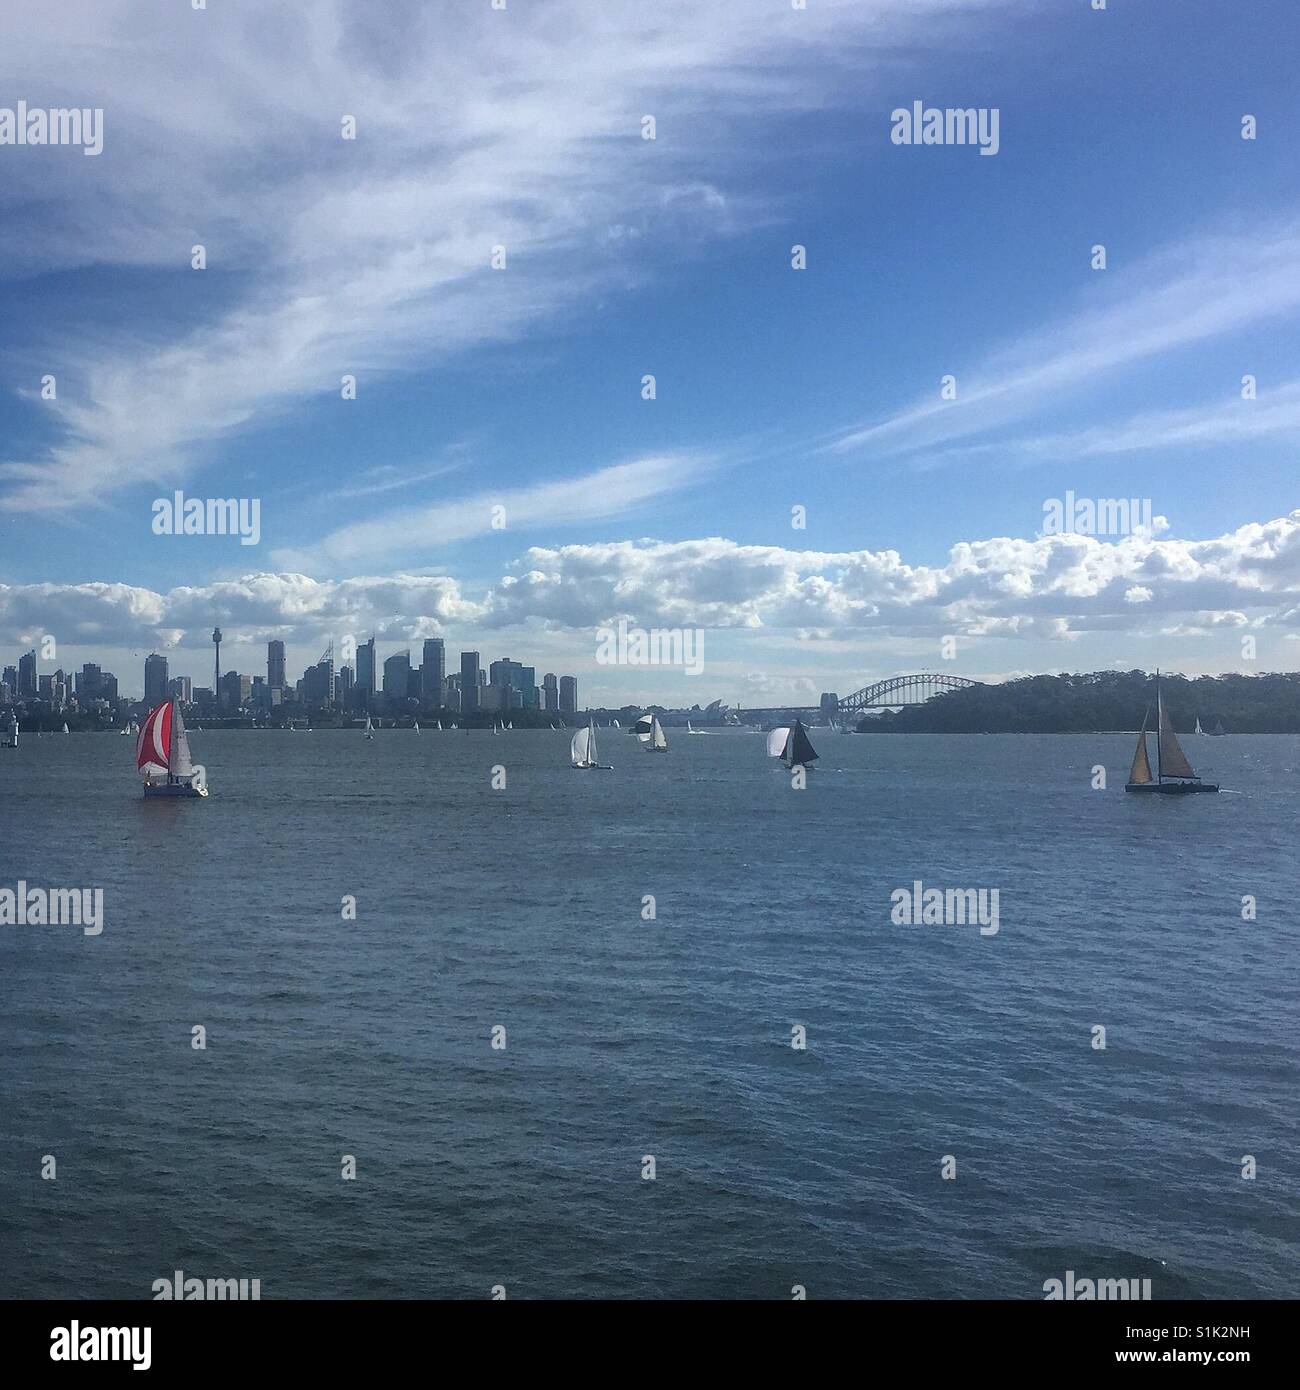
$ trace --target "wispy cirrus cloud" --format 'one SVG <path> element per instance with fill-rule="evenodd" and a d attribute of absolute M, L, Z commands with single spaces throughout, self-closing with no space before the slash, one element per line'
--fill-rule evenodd
<path fill-rule="evenodd" d="M 7 17 L 0 83 L 8 91 L 37 70 L 48 96 L 106 108 L 107 150 L 91 169 L 14 163 L 0 257 L 12 278 L 94 264 L 187 272 L 191 243 L 207 244 L 210 267 L 234 273 L 236 301 L 171 334 L 140 320 L 53 353 L 61 385 L 50 446 L 0 463 L 0 509 L 24 512 L 75 509 L 133 483 L 178 480 L 230 435 L 338 393 L 340 377 L 422 369 L 488 343 L 509 340 L 581 303 L 597 286 L 628 283 L 646 273 L 645 260 L 620 253 L 630 231 L 726 235 L 747 195 L 724 184 L 735 121 L 819 103 L 856 61 L 855 88 L 873 56 L 895 62 L 901 43 L 941 43 L 961 15 L 1001 7 L 1001 0 L 917 0 L 905 9 L 826 0 L 801 12 L 777 5 L 734 7 L 665 0 L 652 6 L 552 0 L 544 7 L 437 6 L 394 0 L 382 12 L 335 0 L 303 8 L 287 0 L 158 9 L 123 0 L 69 0 L 60 6 L 27 6 Z M 642 113 L 656 114 L 658 140 L 639 139 Z M 509 270 L 490 269 L 492 246 L 508 247 Z M 343 115 L 356 116 L 357 139 L 339 139 Z"/>
<path fill-rule="evenodd" d="M 306 547 L 275 552 L 276 563 L 287 568 L 302 568 L 313 572 L 334 571 L 368 565 L 397 563 L 427 555 L 429 549 L 504 530 L 519 532 L 542 526 L 565 527 L 624 516 L 645 503 L 704 480 L 714 467 L 714 459 L 701 454 L 684 452 L 637 458 L 581 475 L 539 483 L 527 488 L 504 488 L 422 506 L 394 509 L 372 519 L 337 528 Z"/>
<path fill-rule="evenodd" d="M 1023 424 L 1048 405 L 1054 408 L 1121 369 L 1293 314 L 1300 306 L 1300 221 L 1233 235 L 1208 236 L 1166 248 L 1132 270 L 1103 272 L 1114 278 L 1103 307 L 1083 311 L 1036 330 L 978 363 L 944 365 L 958 380 L 956 400 L 941 400 L 937 371 L 933 391 L 904 410 L 872 423 L 842 431 L 824 444 L 824 451 L 843 454 L 870 448 L 875 453 L 899 456 L 959 447 L 1017 449 L 1014 437 L 983 447 L 976 442 L 982 434 Z M 1227 414 L 1204 409 L 1200 418 L 1157 420 L 1177 443 L 1180 424 L 1190 443 L 1226 427 Z M 1277 411 L 1254 425 L 1261 432 L 1289 417 L 1292 403 L 1280 400 Z M 1121 433 L 1098 430 L 1093 445 Z"/>

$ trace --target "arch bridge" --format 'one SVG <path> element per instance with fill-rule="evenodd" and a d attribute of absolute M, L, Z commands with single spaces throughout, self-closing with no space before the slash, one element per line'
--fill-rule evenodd
<path fill-rule="evenodd" d="M 937 695 L 959 689 L 978 685 L 982 682 L 959 676 L 934 673 L 917 673 L 891 677 L 863 688 L 838 701 L 837 716 L 860 715 L 871 709 L 895 708 L 922 704 Z"/>

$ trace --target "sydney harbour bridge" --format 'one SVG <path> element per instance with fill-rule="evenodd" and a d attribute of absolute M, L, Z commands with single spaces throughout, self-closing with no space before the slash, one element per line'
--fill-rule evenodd
<path fill-rule="evenodd" d="M 821 705 L 807 707 L 787 706 L 767 708 L 740 707 L 733 712 L 743 721 L 749 716 L 766 717 L 789 715 L 830 718 L 839 721 L 859 718 L 873 710 L 893 709 L 922 704 L 937 695 L 982 683 L 968 678 L 941 673 L 914 673 L 894 676 L 875 682 L 845 697 L 823 695 Z"/>

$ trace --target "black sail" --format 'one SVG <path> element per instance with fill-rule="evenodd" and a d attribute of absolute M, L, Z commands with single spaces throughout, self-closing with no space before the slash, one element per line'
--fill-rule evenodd
<path fill-rule="evenodd" d="M 791 765 L 805 765 L 816 761 L 819 757 L 812 745 L 806 730 L 800 721 L 796 720 L 791 732 L 787 745 L 786 753 Z"/>

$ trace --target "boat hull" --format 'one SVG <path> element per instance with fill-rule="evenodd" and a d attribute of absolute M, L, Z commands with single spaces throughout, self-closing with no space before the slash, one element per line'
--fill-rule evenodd
<path fill-rule="evenodd" d="M 146 784 L 144 788 L 144 797 L 191 798 L 200 798 L 209 796 L 207 788 L 187 783 L 152 784 Z"/>
<path fill-rule="evenodd" d="M 1196 793 L 1216 793 L 1220 790 L 1217 784 L 1199 782 L 1189 783 L 1156 783 L 1128 783 L 1125 788 L 1126 792 L 1137 793 L 1147 793 L 1171 795 L 1180 795 Z"/>

